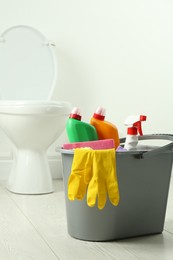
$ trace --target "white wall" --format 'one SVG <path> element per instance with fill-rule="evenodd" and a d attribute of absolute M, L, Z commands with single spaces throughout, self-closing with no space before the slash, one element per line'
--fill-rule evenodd
<path fill-rule="evenodd" d="M 116 124 L 122 134 L 125 135 L 125 128 L 123 124 L 126 117 L 131 114 L 146 114 L 148 119 L 143 128 L 145 133 L 153 133 L 157 132 L 172 133 L 173 127 L 172 118 L 171 114 L 173 110 L 172 94 L 173 74 L 173 2 L 169 0 L 81 0 L 0 0 L 0 32 L 11 26 L 19 24 L 24 24 L 32 26 L 43 32 L 48 38 L 56 43 L 59 62 L 59 80 L 57 88 L 55 92 L 55 98 L 72 102 L 74 106 L 80 106 L 84 121 L 88 121 L 98 105 L 104 106 L 107 111 L 107 120 Z M 0 132 L 0 151 L 1 157 L 8 155 L 11 151 L 11 146 L 4 134 Z M 54 148 L 66 141 L 66 135 L 64 134 L 49 151 L 52 155 L 54 152 Z"/>

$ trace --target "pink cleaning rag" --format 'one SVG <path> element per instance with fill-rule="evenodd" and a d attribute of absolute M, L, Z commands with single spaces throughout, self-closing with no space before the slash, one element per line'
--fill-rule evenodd
<path fill-rule="evenodd" d="M 83 142 L 79 142 L 69 143 L 63 144 L 62 148 L 65 149 L 71 149 L 80 148 L 84 148 L 88 147 L 95 150 L 108 149 L 114 148 L 115 147 L 114 140 L 112 139 L 106 139 L 102 140 L 90 141 Z"/>

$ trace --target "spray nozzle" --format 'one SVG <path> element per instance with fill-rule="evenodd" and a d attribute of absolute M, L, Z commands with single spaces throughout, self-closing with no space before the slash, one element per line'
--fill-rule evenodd
<path fill-rule="evenodd" d="M 144 115 L 134 115 L 130 116 L 126 119 L 125 124 L 126 125 L 128 126 L 127 133 L 127 134 L 132 135 L 137 135 L 139 132 L 139 135 L 143 135 L 142 130 L 141 122 L 143 121 L 147 121 L 146 120 L 147 117 Z"/>

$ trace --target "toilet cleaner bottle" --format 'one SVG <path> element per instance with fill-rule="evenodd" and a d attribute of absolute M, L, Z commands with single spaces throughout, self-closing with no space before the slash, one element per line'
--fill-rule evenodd
<path fill-rule="evenodd" d="M 120 141 L 117 127 L 113 124 L 107 121 L 105 121 L 105 109 L 102 107 L 98 107 L 93 115 L 93 116 L 90 121 L 90 124 L 94 126 L 96 128 L 99 140 L 108 139 L 112 139 L 114 140 L 115 148 L 116 148 L 120 145 Z"/>
<path fill-rule="evenodd" d="M 74 107 L 71 112 L 71 114 L 70 114 L 66 124 L 66 132 L 70 143 L 77 142 L 89 141 L 98 140 L 98 136 L 95 127 L 88 123 L 81 121 L 81 117 L 79 108 L 75 107 Z"/>
<path fill-rule="evenodd" d="M 125 143 L 124 148 L 127 150 L 135 150 L 137 149 L 138 139 L 138 134 L 141 135 L 143 135 L 141 124 L 142 121 L 146 121 L 146 118 L 148 118 L 144 115 L 132 115 L 128 117 L 127 118 L 124 124 L 129 127 L 127 129 L 127 134 Z"/>

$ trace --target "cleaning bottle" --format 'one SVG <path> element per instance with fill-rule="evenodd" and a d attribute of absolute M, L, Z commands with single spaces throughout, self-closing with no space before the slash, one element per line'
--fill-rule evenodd
<path fill-rule="evenodd" d="M 113 124 L 109 122 L 104 120 L 105 118 L 105 109 L 102 107 L 98 107 L 93 115 L 93 116 L 90 121 L 90 124 L 94 126 L 96 128 L 99 140 L 108 139 L 112 139 L 114 140 L 115 148 L 116 148 L 119 146 L 120 142 L 118 131 L 116 126 Z"/>
<path fill-rule="evenodd" d="M 68 138 L 70 143 L 77 142 L 89 141 L 98 140 L 98 136 L 95 127 L 88 123 L 80 121 L 82 117 L 81 117 L 79 108 L 75 107 L 74 107 L 71 112 L 71 114 L 70 114 L 66 124 L 66 130 Z"/>
<path fill-rule="evenodd" d="M 127 129 L 127 134 L 125 143 L 124 148 L 127 150 L 135 150 L 137 149 L 138 139 L 138 134 L 141 135 L 143 135 L 142 131 L 141 122 L 146 120 L 147 117 L 144 115 L 132 115 L 128 117 L 127 118 L 124 124 L 129 127 Z"/>

